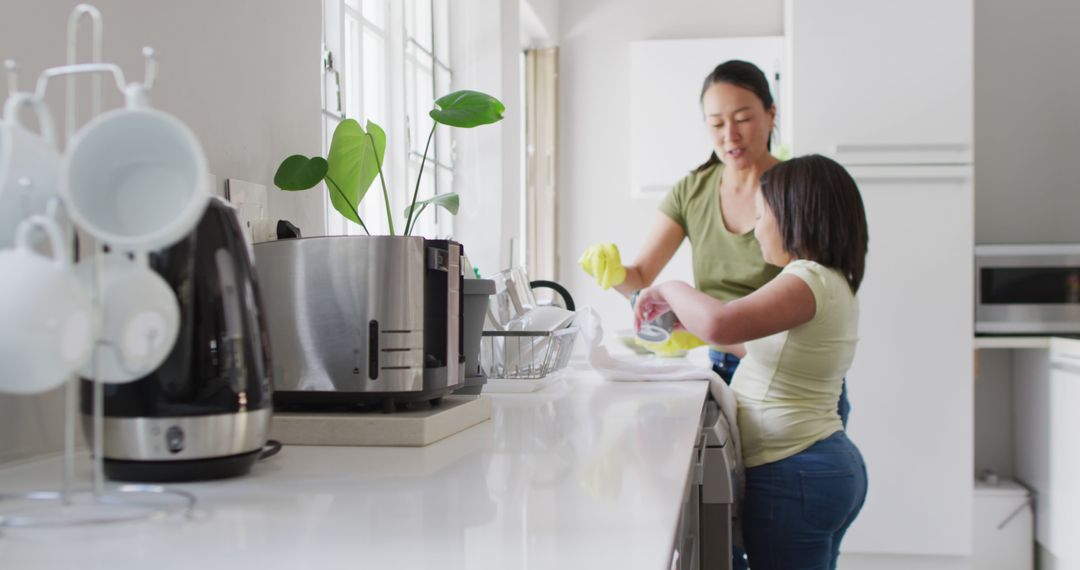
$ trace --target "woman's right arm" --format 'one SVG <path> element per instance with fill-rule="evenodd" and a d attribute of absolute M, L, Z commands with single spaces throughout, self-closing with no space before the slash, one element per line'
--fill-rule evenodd
<path fill-rule="evenodd" d="M 625 280 L 614 288 L 628 298 L 636 290 L 651 286 L 660 272 L 672 258 L 678 249 L 686 235 L 682 227 L 663 212 L 656 212 L 656 221 L 642 248 L 633 264 L 625 266 L 626 274 Z"/>

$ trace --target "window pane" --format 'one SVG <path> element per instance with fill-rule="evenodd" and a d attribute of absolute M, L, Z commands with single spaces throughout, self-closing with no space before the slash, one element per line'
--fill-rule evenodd
<path fill-rule="evenodd" d="M 435 55 L 437 59 L 446 65 L 450 65 L 449 42 L 449 29 L 448 0 L 433 0 L 433 18 L 435 41 Z"/>
<path fill-rule="evenodd" d="M 359 210 L 362 218 L 369 231 L 374 235 L 389 235 L 389 225 L 386 219 L 386 210 L 384 197 L 382 191 L 382 187 L 377 177 L 361 201 L 361 207 Z M 395 226 L 395 232 L 399 228 Z"/>
<path fill-rule="evenodd" d="M 366 19 L 377 26 L 386 28 L 385 15 L 385 4 L 383 0 L 363 0 L 363 5 L 362 16 Z M 357 0 L 350 0 L 354 2 Z"/>
<path fill-rule="evenodd" d="M 443 164 L 452 166 L 453 162 L 451 150 L 452 128 L 440 128 L 436 130 L 437 146 L 437 158 Z M 438 66 L 435 69 L 436 88 L 435 93 L 437 98 L 452 92 L 451 86 L 450 73 Z M 447 191 L 440 188 L 440 192 Z"/>
<path fill-rule="evenodd" d="M 439 194 L 444 194 L 453 192 L 453 176 L 451 171 L 440 167 L 436 169 L 437 173 L 437 185 L 436 189 Z M 448 225 L 444 223 L 444 219 L 448 219 L 452 216 L 446 211 L 440 211 L 439 216 L 440 226 L 447 227 Z M 440 231 L 445 234 L 445 229 Z"/>
<path fill-rule="evenodd" d="M 434 120 L 428 114 L 433 107 L 433 84 L 432 77 L 428 71 L 419 66 L 415 66 L 413 75 L 416 92 L 416 98 L 412 113 L 414 127 L 413 148 L 416 152 L 423 153 Z"/>
<path fill-rule="evenodd" d="M 358 9 L 360 8 L 360 1 L 358 0 L 345 0 L 346 7 L 347 6 L 351 8 Z"/>
<path fill-rule="evenodd" d="M 344 88 L 345 92 L 344 111 L 346 116 L 352 118 L 358 117 L 362 111 L 361 91 L 360 87 L 362 74 L 360 44 L 361 27 L 359 22 L 351 16 L 346 16 L 345 27 L 345 44 L 344 48 L 345 54 Z"/>
<path fill-rule="evenodd" d="M 386 128 L 387 120 L 385 95 L 386 91 L 387 79 L 385 53 L 385 40 L 370 30 L 365 30 L 364 34 L 363 69 L 363 98 L 364 108 L 361 116 L 366 120 L 372 120 Z"/>
<path fill-rule="evenodd" d="M 412 234 L 433 237 L 435 227 L 434 223 L 435 217 L 433 210 L 434 206 L 430 206 L 423 211 L 415 225 L 416 229 Z M 420 201 L 434 196 L 434 183 L 435 175 L 430 161 L 424 168 L 423 177 L 420 184 L 420 188 L 417 201 Z M 419 159 L 409 161 L 409 188 L 414 188 L 419 167 Z M 409 198 L 411 200 L 411 191 Z"/>
<path fill-rule="evenodd" d="M 432 37 L 431 0 L 409 0 L 406 5 L 406 33 L 411 37 L 426 50 L 430 52 L 432 49 L 431 41 Z"/>

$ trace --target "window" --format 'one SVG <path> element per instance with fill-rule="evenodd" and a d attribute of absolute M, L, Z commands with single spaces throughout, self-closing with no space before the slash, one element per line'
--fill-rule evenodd
<path fill-rule="evenodd" d="M 404 231 L 404 210 L 411 200 L 433 122 L 428 113 L 436 98 L 450 91 L 448 0 L 324 0 L 324 41 L 333 61 L 333 70 L 324 64 L 324 151 L 328 151 L 334 128 L 343 117 L 353 118 L 364 124 L 369 120 L 379 124 L 387 133 L 387 149 L 383 167 L 396 234 Z M 440 128 L 431 141 L 417 200 L 452 191 L 453 177 L 451 129 Z M 389 234 L 381 182 L 376 179 L 357 210 L 372 234 Z M 437 209 L 429 208 L 418 221 L 414 235 L 450 235 L 451 219 Z M 327 200 L 327 228 L 329 234 L 364 234 L 360 227 L 342 218 Z M 339 113 L 336 96 L 339 89 L 341 102 Z"/>

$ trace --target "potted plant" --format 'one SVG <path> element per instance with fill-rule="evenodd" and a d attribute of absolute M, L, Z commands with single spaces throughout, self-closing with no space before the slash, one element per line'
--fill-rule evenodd
<path fill-rule="evenodd" d="M 381 127 L 370 120 L 364 129 L 355 119 L 344 119 L 335 130 L 327 157 L 309 157 L 297 154 L 288 157 L 281 163 L 274 177 L 274 184 L 284 191 L 301 191 L 315 187 L 321 182 L 325 182 L 333 207 L 347 219 L 359 225 L 370 235 L 359 213 L 359 206 L 375 178 L 379 178 L 386 205 L 386 213 L 390 235 L 396 235 L 388 192 L 381 168 L 385 156 L 386 134 Z M 477 91 L 463 90 L 448 94 L 435 101 L 437 108 L 430 111 L 429 115 L 434 121 L 425 148 L 410 205 L 404 210 L 405 224 L 400 235 L 412 236 L 418 216 L 430 205 L 443 208 L 456 215 L 460 202 L 459 194 L 451 192 L 417 202 L 419 189 L 428 151 L 438 124 L 467 129 L 497 122 L 503 118 L 504 105 L 494 97 Z"/>
<path fill-rule="evenodd" d="M 428 271 L 428 248 L 452 250 L 451 242 L 430 242 L 414 234 L 419 215 L 429 206 L 441 207 L 455 215 L 461 199 L 453 192 L 418 201 L 419 188 L 431 142 L 438 125 L 469 128 L 501 121 L 505 105 L 490 95 L 474 91 L 456 91 L 438 99 L 429 114 L 434 120 L 401 231 L 396 233 L 387 187 L 382 172 L 387 136 L 380 126 L 369 120 L 364 128 L 354 119 L 343 120 L 335 130 L 327 157 L 289 156 L 280 164 L 273 182 L 284 191 L 306 191 L 324 181 L 334 208 L 344 217 L 362 227 L 367 235 L 272 241 L 254 245 L 265 297 L 292 301 L 267 304 L 271 335 L 282 340 L 275 349 L 284 368 L 274 373 L 297 383 L 277 392 L 275 398 L 349 397 L 381 399 L 384 404 L 395 401 L 436 400 L 445 394 L 464 386 L 478 389 L 484 377 L 475 380 L 484 310 L 494 283 L 470 278 L 461 288 L 465 308 L 462 349 L 466 355 L 464 364 L 452 356 L 457 339 L 427 346 L 428 336 L 424 335 L 425 351 L 398 350 L 413 340 L 400 335 L 425 331 L 429 324 L 427 284 L 438 291 L 441 278 L 448 293 L 459 290 L 450 285 L 461 277 L 440 277 L 439 270 Z M 377 177 L 387 203 L 388 235 L 370 235 L 358 207 Z M 392 353 L 377 349 L 382 341 L 393 343 Z M 436 301 L 431 310 L 440 310 Z"/>

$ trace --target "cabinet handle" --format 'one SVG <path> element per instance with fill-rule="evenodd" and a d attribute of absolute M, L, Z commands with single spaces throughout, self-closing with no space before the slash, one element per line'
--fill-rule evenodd
<path fill-rule="evenodd" d="M 919 143 L 913 144 L 877 143 L 865 143 L 861 144 L 837 144 L 834 148 L 835 154 L 850 154 L 886 152 L 905 153 L 928 152 L 938 152 L 961 153 L 970 150 L 970 145 L 962 143 Z"/>
<path fill-rule="evenodd" d="M 970 178 L 963 176 L 908 176 L 894 175 L 896 176 L 882 175 L 877 176 L 871 175 L 854 176 L 857 183 L 899 184 L 962 184 L 967 182 Z"/>

